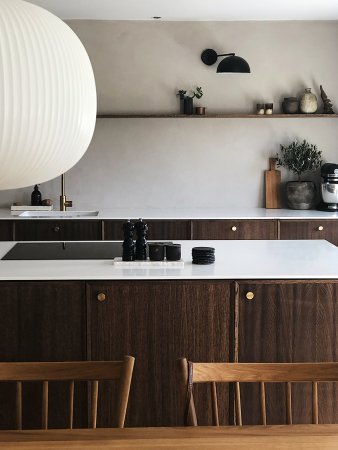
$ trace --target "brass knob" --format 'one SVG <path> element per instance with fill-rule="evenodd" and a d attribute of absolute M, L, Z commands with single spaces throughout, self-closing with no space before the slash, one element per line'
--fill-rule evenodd
<path fill-rule="evenodd" d="M 250 291 L 246 293 L 246 299 L 248 300 L 252 300 L 254 297 L 254 293 Z"/>
<path fill-rule="evenodd" d="M 237 229 L 237 227 L 236 226 L 232 226 L 231 229 L 232 231 L 236 231 Z"/>
<path fill-rule="evenodd" d="M 54 232 L 59 232 L 60 231 L 60 227 L 59 226 L 55 226 L 54 228 Z"/>
<path fill-rule="evenodd" d="M 318 226 L 318 231 L 323 231 L 324 227 L 322 226 Z"/>
<path fill-rule="evenodd" d="M 105 301 L 106 299 L 106 295 L 103 293 L 99 293 L 97 296 L 97 300 L 101 302 Z"/>

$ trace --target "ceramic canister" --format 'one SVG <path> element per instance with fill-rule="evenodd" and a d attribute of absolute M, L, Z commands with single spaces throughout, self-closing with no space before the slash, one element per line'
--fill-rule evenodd
<path fill-rule="evenodd" d="M 299 107 L 301 112 L 307 114 L 315 113 L 317 110 L 318 105 L 316 96 L 312 93 L 311 92 L 311 88 L 306 88 L 300 99 L 300 103 Z"/>

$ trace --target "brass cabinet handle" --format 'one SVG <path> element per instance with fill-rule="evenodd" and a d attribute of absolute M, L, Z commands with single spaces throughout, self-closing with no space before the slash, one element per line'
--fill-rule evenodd
<path fill-rule="evenodd" d="M 99 293 L 97 296 L 97 300 L 101 302 L 105 301 L 106 299 L 106 295 L 103 293 Z"/>
<path fill-rule="evenodd" d="M 254 297 L 254 293 L 250 291 L 246 293 L 246 299 L 249 300 L 253 300 Z"/>
<path fill-rule="evenodd" d="M 322 226 L 318 226 L 318 231 L 323 231 L 324 227 Z"/>
<path fill-rule="evenodd" d="M 54 228 L 54 232 L 59 232 L 60 230 L 60 226 L 55 226 Z"/>
<path fill-rule="evenodd" d="M 232 226 L 231 229 L 231 230 L 235 232 L 237 229 L 237 227 L 236 226 Z"/>

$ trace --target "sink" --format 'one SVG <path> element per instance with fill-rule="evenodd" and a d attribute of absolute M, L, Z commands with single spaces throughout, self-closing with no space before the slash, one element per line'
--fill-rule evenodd
<path fill-rule="evenodd" d="M 99 212 L 100 211 L 25 211 L 20 214 L 19 213 L 19 217 L 32 218 L 69 218 L 90 217 L 94 217 L 98 216 Z"/>

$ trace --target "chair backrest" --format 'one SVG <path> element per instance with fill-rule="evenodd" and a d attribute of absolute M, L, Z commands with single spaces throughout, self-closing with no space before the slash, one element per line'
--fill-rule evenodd
<path fill-rule="evenodd" d="M 74 406 L 74 381 L 89 381 L 91 384 L 91 403 L 90 428 L 96 428 L 97 418 L 99 381 L 108 380 L 115 380 L 119 381 L 119 396 L 115 413 L 113 419 L 113 425 L 123 429 L 125 419 L 134 364 L 134 358 L 130 356 L 125 356 L 123 361 L 103 361 L 55 362 L 31 362 L 9 363 L 0 363 L 0 382 L 11 381 L 16 382 L 16 429 L 22 429 L 22 400 L 23 382 L 38 381 L 42 382 L 42 418 L 41 429 L 48 429 L 48 412 L 49 404 L 48 399 L 49 381 L 65 381 L 69 382 L 69 409 L 68 424 L 69 428 L 73 428 Z"/>
<path fill-rule="evenodd" d="M 237 425 L 242 425 L 242 413 L 240 383 L 260 383 L 260 393 L 259 397 L 261 421 L 262 425 L 267 425 L 265 389 L 265 383 L 286 383 L 286 418 L 287 424 L 292 424 L 292 382 L 312 382 L 312 424 L 318 424 L 318 382 L 338 382 L 338 363 L 333 362 L 325 363 L 192 363 L 183 358 L 179 362 L 183 393 L 186 399 L 185 425 L 198 426 L 193 396 L 193 383 L 211 383 L 211 398 L 213 425 L 219 426 L 219 416 L 216 383 L 234 383 L 235 401 L 235 417 Z"/>

